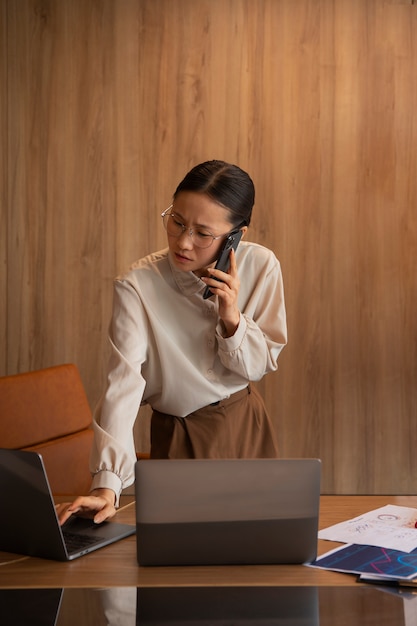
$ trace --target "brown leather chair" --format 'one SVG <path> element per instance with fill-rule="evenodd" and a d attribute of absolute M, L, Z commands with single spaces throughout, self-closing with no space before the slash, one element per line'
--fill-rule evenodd
<path fill-rule="evenodd" d="M 0 448 L 34 450 L 42 455 L 53 495 L 81 495 L 87 493 L 91 485 L 91 476 L 89 472 L 89 457 L 93 436 L 91 425 L 92 414 L 77 367 L 73 364 L 65 364 L 20 374 L 0 377 Z"/>

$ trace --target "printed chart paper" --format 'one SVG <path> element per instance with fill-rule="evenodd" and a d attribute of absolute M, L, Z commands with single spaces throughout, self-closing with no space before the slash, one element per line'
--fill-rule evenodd
<path fill-rule="evenodd" d="M 372 574 L 381 578 L 396 580 L 411 580 L 417 576 L 417 550 L 409 553 L 373 546 L 349 544 L 333 550 L 316 559 L 310 566 L 335 571 L 346 573 L 367 574 Z"/>
<path fill-rule="evenodd" d="M 415 526 L 417 519 L 417 509 L 393 505 L 387 505 L 344 522 L 334 525 L 322 530 L 318 534 L 319 539 L 341 542 L 351 544 L 357 544 L 371 546 L 376 546 L 403 552 L 411 552 L 417 548 L 417 530 Z"/>

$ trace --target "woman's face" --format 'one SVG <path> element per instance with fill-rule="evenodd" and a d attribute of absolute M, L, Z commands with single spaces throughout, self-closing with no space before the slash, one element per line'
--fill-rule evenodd
<path fill-rule="evenodd" d="M 234 228 L 229 219 L 229 211 L 204 194 L 189 191 L 179 193 L 173 203 L 172 211 L 181 223 L 185 225 L 186 229 L 178 238 L 167 233 L 169 248 L 172 260 L 176 268 L 183 271 L 191 271 L 198 275 L 203 275 L 206 268 L 215 262 L 226 235 Z M 193 238 L 190 234 L 190 228 L 194 232 L 208 232 L 215 237 L 221 236 L 213 241 L 209 247 L 203 248 L 196 246 Z"/>

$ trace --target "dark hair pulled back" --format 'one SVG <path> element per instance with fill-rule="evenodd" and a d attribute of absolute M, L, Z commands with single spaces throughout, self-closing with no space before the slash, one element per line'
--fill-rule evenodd
<path fill-rule="evenodd" d="M 208 195 L 212 200 L 225 207 L 229 212 L 229 220 L 235 228 L 249 226 L 255 197 L 255 191 L 253 181 L 247 173 L 237 166 L 220 160 L 212 160 L 201 163 L 192 168 L 178 185 L 173 197 L 175 199 L 180 192 L 187 191 L 200 193 Z"/>

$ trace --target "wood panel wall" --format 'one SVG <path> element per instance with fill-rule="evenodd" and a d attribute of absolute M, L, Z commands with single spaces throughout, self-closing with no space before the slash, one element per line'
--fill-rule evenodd
<path fill-rule="evenodd" d="M 7 207 L 7 100 L 5 96 L 7 92 L 7 67 L 6 4 L 0 2 L 0 371 L 6 371 L 7 363 L 6 347 L 7 343 L 7 323 L 6 318 L 7 282 L 7 218 L 8 214 Z"/>
<path fill-rule="evenodd" d="M 166 244 L 159 214 L 169 203 L 177 183 L 192 165 L 208 158 L 224 158 L 250 171 L 258 196 L 249 238 L 273 249 L 283 264 L 290 340 L 282 355 L 280 369 L 259 384 L 276 425 L 283 456 L 319 456 L 323 462 L 323 493 L 416 493 L 417 481 L 417 156 L 417 5 L 410 0 L 18 0 L 0 0 L 0 136 L 2 144 L 0 167 L 1 201 L 0 374 L 8 374 L 71 361 L 79 366 L 92 406 L 102 390 L 107 354 L 106 333 L 110 315 L 113 277 L 136 259 Z M 147 411 L 139 421 L 138 437 L 146 439 Z"/>

